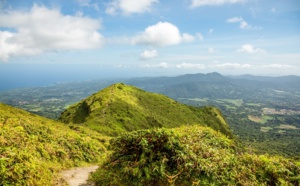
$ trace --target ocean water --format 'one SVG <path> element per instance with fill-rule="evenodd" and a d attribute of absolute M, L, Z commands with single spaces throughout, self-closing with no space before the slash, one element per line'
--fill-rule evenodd
<path fill-rule="evenodd" d="M 82 81 L 95 79 L 110 78 L 118 76 L 126 76 L 126 72 L 118 72 L 111 69 L 107 69 L 99 68 L 95 66 L 75 65 L 35 65 L 29 64 L 19 65 L 8 64 L 10 65 L 0 65 L 0 91 L 18 88 L 29 87 L 46 86 L 51 85 L 57 83 L 63 82 Z"/>

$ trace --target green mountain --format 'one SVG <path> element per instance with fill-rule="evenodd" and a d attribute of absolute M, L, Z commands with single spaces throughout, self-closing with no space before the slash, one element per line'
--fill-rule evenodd
<path fill-rule="evenodd" d="M 238 147 L 230 130 L 220 111 L 214 107 L 197 108 L 181 104 L 163 95 L 147 92 L 132 86 L 121 84 L 112 85 L 72 106 L 62 113 L 59 120 L 63 122 L 51 120 L 4 104 L 0 104 L 0 185 L 59 185 L 58 174 L 62 169 L 89 164 L 99 163 L 100 167 L 91 178 L 98 185 L 300 185 L 300 170 L 299 163 L 280 157 L 272 157 L 268 155 L 258 155 L 246 152 Z M 106 135 L 118 135 L 118 137 L 107 137 Z M 105 148 L 110 145 L 110 152 Z"/>
<path fill-rule="evenodd" d="M 229 136 L 233 137 L 229 128 L 220 111 L 213 107 L 196 108 L 179 103 L 163 95 L 147 92 L 138 88 L 121 83 L 112 85 L 72 106 L 62 113 L 59 120 L 65 123 L 79 124 L 83 124 L 101 133 L 108 135 L 117 135 L 127 131 L 132 131 L 142 129 L 166 127 L 169 128 L 177 127 L 183 125 L 191 125 L 198 124 L 204 126 L 208 126 Z"/>
<path fill-rule="evenodd" d="M 80 126 L 68 126 L 62 123 L 52 120 L 0 103 L 0 186 L 13 185 L 57 185 L 54 181 L 58 175 L 59 171 L 66 168 L 92 163 L 99 163 L 102 159 L 106 151 L 106 147 L 104 144 L 109 138 L 101 135 L 96 132 Z"/>

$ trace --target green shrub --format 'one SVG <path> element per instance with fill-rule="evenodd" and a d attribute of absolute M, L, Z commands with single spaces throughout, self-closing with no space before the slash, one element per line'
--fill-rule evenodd
<path fill-rule="evenodd" d="M 188 150 L 180 141 L 178 136 L 172 130 L 158 129 L 156 130 L 146 130 L 127 133 L 115 139 L 111 140 L 111 147 L 114 152 L 111 156 L 109 161 L 102 168 L 98 170 L 96 177 L 99 178 L 96 182 L 100 185 L 120 184 L 121 183 L 127 185 L 141 185 L 145 184 L 158 185 L 165 185 L 173 182 L 180 177 L 187 176 L 186 173 L 189 169 L 193 169 L 195 165 L 190 163 L 196 160 L 196 157 L 191 155 Z"/>
<path fill-rule="evenodd" d="M 0 186 L 20 185 L 24 186 L 43 185 L 54 185 L 54 180 L 58 175 L 59 171 L 66 168 L 77 166 L 89 163 L 99 163 L 106 151 L 105 142 L 105 137 L 95 132 L 80 126 L 70 127 L 66 125 L 49 119 L 43 118 L 15 108 L 10 107 L 6 105 L 0 104 Z"/>
<path fill-rule="evenodd" d="M 261 156 L 243 153 L 235 146 L 235 142 L 227 138 L 226 136 L 207 127 L 193 126 L 185 126 L 180 128 L 170 129 L 157 129 L 137 131 L 124 134 L 116 138 L 111 140 L 111 148 L 112 152 L 107 159 L 91 177 L 91 180 L 95 181 L 97 185 L 300 185 L 300 168 L 292 161 L 279 157 Z"/>

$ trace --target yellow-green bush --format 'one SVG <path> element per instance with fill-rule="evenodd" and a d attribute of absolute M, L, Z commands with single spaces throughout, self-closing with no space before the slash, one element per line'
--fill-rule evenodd
<path fill-rule="evenodd" d="M 103 144 L 106 138 L 91 130 L 77 126 L 74 128 L 58 122 L 31 114 L 22 110 L 10 107 L 0 103 L 0 185 L 52 185 L 54 178 L 61 169 L 80 165 L 86 163 L 99 163 L 105 152 L 106 148 Z"/>
<path fill-rule="evenodd" d="M 111 140 L 111 147 L 112 153 L 105 162 L 90 178 L 99 185 L 300 185 L 300 168 L 292 161 L 279 157 L 271 157 L 267 155 L 261 156 L 244 153 L 237 148 L 234 142 L 222 134 L 206 127 L 194 126 L 185 126 L 180 128 L 170 129 L 158 129 L 137 131 L 124 134 L 116 138 Z"/>

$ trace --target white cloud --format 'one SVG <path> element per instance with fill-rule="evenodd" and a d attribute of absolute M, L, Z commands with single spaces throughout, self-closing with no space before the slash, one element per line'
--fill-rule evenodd
<path fill-rule="evenodd" d="M 182 36 L 181 41 L 184 42 L 190 42 L 194 41 L 195 37 L 194 39 L 194 36 L 191 35 L 186 33 L 183 33 Z"/>
<path fill-rule="evenodd" d="M 243 21 L 243 18 L 239 17 L 235 17 L 227 19 L 227 22 L 232 23 L 240 22 Z"/>
<path fill-rule="evenodd" d="M 258 26 L 253 26 L 249 24 L 241 17 L 233 17 L 228 19 L 227 18 L 226 22 L 231 23 L 237 23 L 241 24 L 238 26 L 242 29 L 255 30 L 261 30 L 262 28 Z"/>
<path fill-rule="evenodd" d="M 106 13 L 112 15 L 119 13 L 117 12 L 122 12 L 123 14 L 128 15 L 134 13 L 140 13 L 149 12 L 151 9 L 152 4 L 156 3 L 159 1 L 157 0 L 137 0 L 139 1 L 133 0 L 112 0 L 106 8 Z"/>
<path fill-rule="evenodd" d="M 214 32 L 214 28 L 213 30 L 212 28 L 208 30 L 208 34 L 210 35 Z"/>
<path fill-rule="evenodd" d="M 244 45 L 240 47 L 242 48 L 237 49 L 237 52 L 250 53 L 248 54 L 261 53 L 266 53 L 266 51 L 260 48 L 255 48 L 253 45 L 247 44 Z"/>
<path fill-rule="evenodd" d="M 162 62 L 158 64 L 144 64 L 139 67 L 146 68 L 169 68 L 186 69 L 204 69 L 206 68 L 205 64 L 188 63 L 171 64 L 164 62 Z"/>
<path fill-rule="evenodd" d="M 241 21 L 240 24 L 240 28 L 243 29 L 250 29 L 253 27 L 250 25 L 245 21 Z"/>
<path fill-rule="evenodd" d="M 220 5 L 227 4 L 240 3 L 248 1 L 246 0 L 192 0 L 192 2 L 191 7 L 194 8 L 201 6 L 212 5 Z"/>
<path fill-rule="evenodd" d="M 218 64 L 214 64 L 210 65 L 211 68 L 215 68 L 230 69 L 248 69 L 253 68 L 253 65 L 249 64 L 245 64 L 233 63 L 221 63 L 223 64 L 216 63 Z"/>
<path fill-rule="evenodd" d="M 145 45 L 158 46 L 162 47 L 163 46 L 174 45 L 179 44 L 183 42 L 190 42 L 194 40 L 194 36 L 191 35 L 186 33 L 182 34 L 180 32 L 178 28 L 174 25 L 170 23 L 166 22 L 160 22 L 156 24 L 148 27 L 147 27 L 144 32 L 133 38 L 132 41 L 133 44 L 141 44 Z"/>
<path fill-rule="evenodd" d="M 5 61 L 9 58 L 11 54 L 17 53 L 20 49 L 20 45 L 19 47 L 18 45 L 13 43 L 11 45 L 9 42 L 10 39 L 14 37 L 14 34 L 10 32 L 4 31 L 0 31 L 0 60 Z"/>
<path fill-rule="evenodd" d="M 80 6 L 86 7 L 90 7 L 93 8 L 98 11 L 100 10 L 98 4 L 96 3 L 91 3 L 90 0 L 77 0 L 77 2 L 78 2 Z"/>
<path fill-rule="evenodd" d="M 205 65 L 204 64 L 200 64 L 188 63 L 183 63 L 175 65 L 177 68 L 192 69 L 205 69 Z"/>
<path fill-rule="evenodd" d="M 267 64 L 269 65 L 264 65 L 261 67 L 266 68 L 270 69 L 268 68 L 278 69 L 283 69 L 290 68 L 294 67 L 290 65 L 276 64 Z"/>
<path fill-rule="evenodd" d="M 156 50 L 145 50 L 144 52 L 140 54 L 141 59 L 145 59 L 144 60 L 156 57 L 158 55 Z"/>
<path fill-rule="evenodd" d="M 97 48 L 102 46 L 104 42 L 104 39 L 101 34 L 97 31 L 100 27 L 100 21 L 85 17 L 79 16 L 62 15 L 58 9 L 51 9 L 34 5 L 32 9 L 28 12 L 12 11 L 0 14 L 0 27 L 5 27 L 12 28 L 16 32 L 8 31 L 0 31 L 0 60 L 8 60 L 11 56 L 34 55 L 49 51 L 79 50 L 82 49 Z"/>
<path fill-rule="evenodd" d="M 167 68 L 174 67 L 174 66 L 165 62 L 162 62 L 158 64 L 144 64 L 139 67 L 146 68 Z"/>
<path fill-rule="evenodd" d="M 159 64 L 158 63 L 158 67 L 164 68 L 168 68 L 172 66 L 173 65 L 169 65 L 168 63 L 163 62 Z"/>

